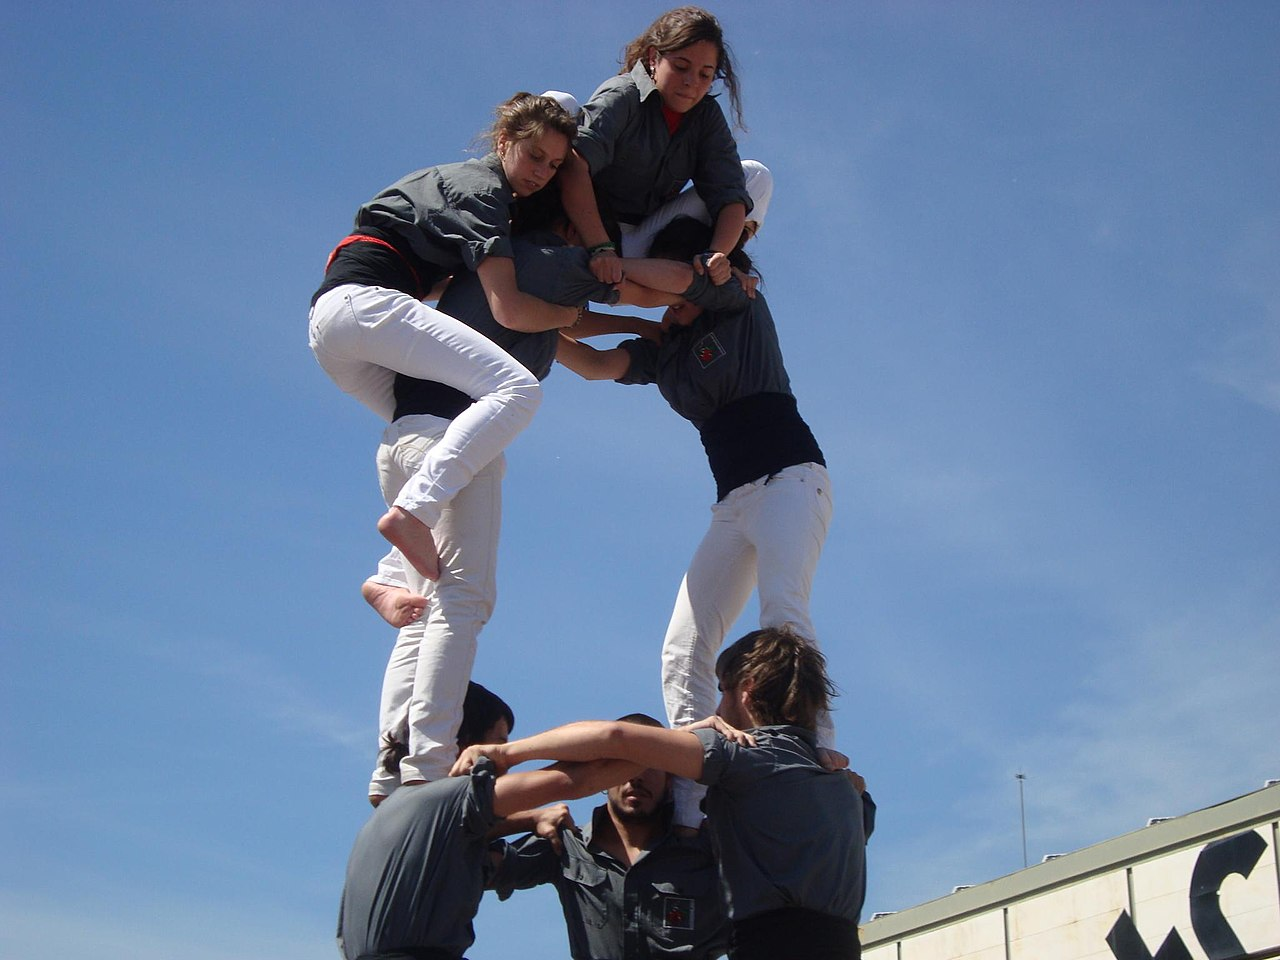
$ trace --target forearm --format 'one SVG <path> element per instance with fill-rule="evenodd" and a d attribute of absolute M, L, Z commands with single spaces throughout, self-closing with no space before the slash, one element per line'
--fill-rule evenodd
<path fill-rule="evenodd" d="M 488 839 L 492 840 L 511 835 L 531 833 L 535 830 L 539 822 L 541 808 L 531 808 L 512 812 L 502 817 L 493 824 L 487 835 Z"/>
<path fill-rule="evenodd" d="M 643 336 L 649 328 L 660 325 L 653 321 L 636 316 L 595 312 L 588 310 L 583 313 L 581 320 L 570 329 L 564 331 L 566 335 L 578 340 L 597 336 L 613 334 L 636 336 Z"/>
<path fill-rule="evenodd" d="M 605 351 L 601 351 L 561 335 L 557 349 L 557 360 L 575 373 L 587 380 L 605 380 L 616 379 L 624 374 L 630 365 L 630 359 L 625 350 L 619 347 Z"/>
<path fill-rule="evenodd" d="M 681 301 L 680 291 L 671 292 L 655 289 L 637 282 L 625 278 L 618 286 L 619 296 L 618 303 L 634 306 L 649 308 L 671 306 Z"/>
<path fill-rule="evenodd" d="M 533 333 L 566 328 L 574 324 L 578 316 L 577 308 L 553 304 L 532 295 L 517 291 L 507 291 L 491 300 L 491 307 L 494 317 L 503 327 L 520 332 Z"/>
<path fill-rule="evenodd" d="M 571 151 L 568 160 L 562 167 L 559 173 L 562 203 L 566 213 L 581 237 L 583 246 L 588 248 L 610 241 L 599 212 L 587 162 L 575 151 Z"/>
<path fill-rule="evenodd" d="M 735 202 L 723 206 L 717 216 L 710 249 L 727 255 L 736 247 L 741 237 L 746 218 L 746 209 L 744 204 Z"/>
<path fill-rule="evenodd" d="M 636 764 L 617 760 L 601 760 L 596 762 L 558 763 L 541 770 L 508 774 L 498 780 L 495 786 L 495 811 L 499 816 L 512 819 L 519 815 L 536 813 L 525 808 L 561 800 L 567 801 L 585 797 L 625 782 L 639 774 L 644 769 Z"/>
<path fill-rule="evenodd" d="M 634 724 L 605 721 L 582 721 L 566 725 L 507 744 L 502 748 L 503 762 L 512 765 L 529 760 L 543 759 L 566 761 L 585 761 L 597 759 L 623 760 L 693 778 L 702 774 L 702 748 L 698 737 L 691 732 L 644 727 Z"/>
<path fill-rule="evenodd" d="M 624 759 L 620 754 L 608 751 L 611 745 L 618 750 L 617 723 L 608 721 L 578 721 L 507 743 L 501 749 L 504 765 L 509 768 L 530 760 L 572 761 L 577 762 L 605 759 Z"/>
<path fill-rule="evenodd" d="M 653 258 L 627 258 L 623 260 L 626 279 L 661 292 L 676 295 L 684 293 L 693 281 L 694 273 L 691 264 L 679 261 Z"/>

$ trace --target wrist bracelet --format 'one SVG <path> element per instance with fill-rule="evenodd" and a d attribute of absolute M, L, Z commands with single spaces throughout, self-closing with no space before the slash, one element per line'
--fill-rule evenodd
<path fill-rule="evenodd" d="M 617 250 L 616 245 L 611 241 L 607 241 L 588 248 L 589 256 L 593 258 L 600 254 L 608 252 L 616 254 Z"/>

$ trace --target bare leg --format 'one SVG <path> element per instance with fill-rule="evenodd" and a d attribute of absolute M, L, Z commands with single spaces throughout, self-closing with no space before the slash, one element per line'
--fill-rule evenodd
<path fill-rule="evenodd" d="M 378 521 L 378 530 L 390 543 L 399 549 L 404 556 L 423 577 L 432 581 L 438 580 L 440 575 L 437 549 L 430 529 L 404 509 L 393 505 Z"/>
<path fill-rule="evenodd" d="M 429 602 L 426 597 L 411 592 L 405 588 L 383 584 L 368 580 L 362 586 L 362 596 L 390 625 L 398 629 L 419 620 L 423 614 Z"/>

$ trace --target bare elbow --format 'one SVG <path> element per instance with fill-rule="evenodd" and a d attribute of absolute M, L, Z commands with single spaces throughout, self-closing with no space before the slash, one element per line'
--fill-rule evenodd
<path fill-rule="evenodd" d="M 627 724 L 615 721 L 610 721 L 605 724 L 602 731 L 602 740 L 607 756 L 619 759 L 629 759 L 626 749 L 629 733 Z"/>
<path fill-rule="evenodd" d="M 490 305 L 492 314 L 495 321 L 504 328 L 515 331 L 523 331 L 519 316 L 519 312 L 511 307 L 508 303 L 501 299 L 495 299 Z"/>

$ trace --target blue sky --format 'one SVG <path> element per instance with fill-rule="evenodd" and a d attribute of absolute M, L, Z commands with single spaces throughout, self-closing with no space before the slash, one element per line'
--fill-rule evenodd
<path fill-rule="evenodd" d="M 1280 6 L 1270 3 L 738 3 L 716 7 L 739 59 L 749 128 L 740 150 L 774 169 L 777 191 L 756 250 L 798 398 L 832 467 L 837 512 L 813 595 L 814 618 L 841 688 L 839 739 L 880 802 L 867 911 L 903 908 L 1022 867 L 1016 772 L 1026 771 L 1029 855 L 1069 851 L 1254 789 L 1280 773 L 1280 499 Z M 134 960 L 328 956 L 349 842 L 364 819 L 379 679 L 393 635 L 359 599 L 358 586 L 381 552 L 373 455 L 381 425 L 327 380 L 305 346 L 306 302 L 357 204 L 410 169 L 461 158 L 497 103 L 517 89 L 591 92 L 662 4 L 213 3 L 15 6 L 0 41 L 4 264 L 2 565 L 0 955 L 31 960 L 78 954 Z M 661 711 L 657 650 L 684 566 L 704 530 L 714 489 L 695 433 L 649 389 L 581 382 L 557 370 L 535 423 L 509 450 L 499 608 L 482 638 L 476 677 L 508 698 L 524 733 L 572 719 Z M 533 893 L 483 905 L 472 959 L 566 955 L 554 897 Z"/>

